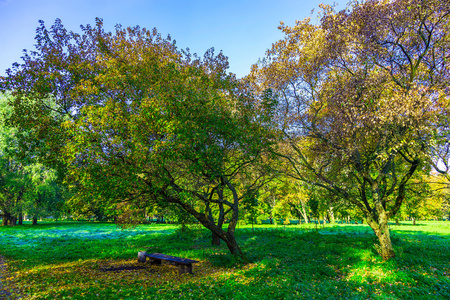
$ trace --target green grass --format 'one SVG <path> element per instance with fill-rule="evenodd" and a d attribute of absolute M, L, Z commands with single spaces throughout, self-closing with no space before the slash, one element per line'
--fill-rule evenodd
<path fill-rule="evenodd" d="M 210 233 L 198 227 L 192 227 L 187 233 L 183 233 L 173 225 L 142 225 L 132 229 L 122 230 L 113 224 L 72 222 L 68 223 L 48 223 L 37 226 L 0 227 L 0 252 L 9 260 L 9 268 L 18 286 L 28 295 L 26 299 L 252 299 L 450 299 L 450 222 L 420 222 L 415 226 L 405 221 L 400 226 L 390 225 L 397 257 L 384 263 L 377 254 L 376 240 L 370 228 L 365 225 L 333 225 L 319 226 L 317 232 L 314 225 L 257 225 L 253 231 L 250 226 L 239 226 L 237 233 L 238 240 L 250 260 L 249 264 L 243 265 L 231 259 L 225 246 L 216 247 L 210 246 Z M 151 251 L 200 260 L 194 267 L 194 275 L 185 274 L 179 277 L 176 267 L 167 265 L 159 266 L 142 265 L 137 263 L 137 251 Z"/>

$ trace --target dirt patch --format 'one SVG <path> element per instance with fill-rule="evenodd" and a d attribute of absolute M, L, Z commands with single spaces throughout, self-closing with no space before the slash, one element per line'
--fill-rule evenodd
<path fill-rule="evenodd" d="M 0 255 L 0 298 L 1 300 L 12 299 L 25 299 L 25 297 L 23 297 L 21 292 L 15 287 L 13 283 L 10 279 L 11 277 L 9 272 L 7 263 L 4 257 Z"/>
<path fill-rule="evenodd" d="M 134 270 L 147 269 L 146 267 L 142 266 L 118 266 L 116 267 L 102 268 L 101 271 L 106 272 L 117 272 L 127 270 Z"/>
<path fill-rule="evenodd" d="M 7 268 L 6 263 L 3 256 L 0 255 L 0 299 L 9 299 L 7 298 L 11 296 L 11 294 L 12 293 L 8 292 L 8 289 L 6 285 L 6 277 Z"/>

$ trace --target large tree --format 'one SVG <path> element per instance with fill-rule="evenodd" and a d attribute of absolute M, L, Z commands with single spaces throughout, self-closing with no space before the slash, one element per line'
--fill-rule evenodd
<path fill-rule="evenodd" d="M 397 0 L 391 1 L 372 0 L 354 3 L 345 10 L 336 12 L 329 6 L 324 6 L 317 24 L 312 24 L 308 18 L 292 27 L 281 25 L 281 29 L 287 37 L 275 43 L 264 61 L 254 67 L 250 78 L 264 91 L 271 91 L 279 102 L 278 124 L 284 135 L 285 152 L 278 153 L 293 165 L 293 177 L 326 188 L 360 209 L 381 243 L 381 256 L 387 260 L 395 255 L 390 238 L 388 222 L 398 211 L 405 199 L 405 188 L 412 175 L 420 169 L 429 152 L 429 147 L 437 135 L 437 115 L 447 109 L 449 98 L 449 85 L 450 7 L 447 0 Z"/>
<path fill-rule="evenodd" d="M 267 150 L 271 145 L 269 116 L 271 101 L 256 102 L 250 93 L 249 86 L 237 80 L 233 74 L 227 74 L 228 60 L 222 53 L 215 55 L 212 48 L 202 58 L 177 48 L 170 38 L 163 39 L 156 30 L 151 31 L 137 27 L 124 29 L 117 25 L 115 33 L 104 32 L 101 21 L 97 19 L 97 26 L 85 26 L 81 35 L 65 31 L 59 20 L 48 30 L 42 25 L 38 30 L 37 51 L 25 57 L 24 64 L 16 66 L 3 81 L 4 87 L 12 90 L 16 98 L 13 104 L 15 112 L 10 121 L 24 128 L 34 127 L 34 139 L 25 145 L 32 145 L 38 139 L 45 158 L 50 162 L 56 158 L 52 151 L 62 155 L 67 173 L 67 179 L 78 188 L 85 201 L 100 201 L 106 207 L 127 207 L 128 211 L 145 207 L 149 201 L 172 203 L 186 211 L 211 231 L 215 237 L 224 241 L 233 255 L 243 256 L 234 235 L 239 215 L 239 206 L 245 197 L 251 197 L 267 178 L 269 157 Z M 222 227 L 226 218 L 229 222 L 225 231 Z"/>

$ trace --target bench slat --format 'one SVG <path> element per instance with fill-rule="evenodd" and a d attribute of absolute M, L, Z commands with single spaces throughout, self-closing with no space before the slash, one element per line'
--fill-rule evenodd
<path fill-rule="evenodd" d="M 187 265 L 189 264 L 196 263 L 199 261 L 193 260 L 167 255 L 159 253 L 144 253 L 145 256 L 150 258 L 164 260 L 174 262 L 178 264 L 183 264 Z"/>

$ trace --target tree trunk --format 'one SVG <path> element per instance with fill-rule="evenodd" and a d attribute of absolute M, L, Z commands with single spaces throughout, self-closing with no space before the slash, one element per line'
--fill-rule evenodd
<path fill-rule="evenodd" d="M 246 260 L 245 256 L 244 255 L 235 238 L 234 233 L 232 234 L 229 233 L 231 232 L 227 232 L 227 237 L 226 241 L 225 241 L 229 250 L 232 255 L 240 257 Z"/>
<path fill-rule="evenodd" d="M 376 231 L 377 236 L 380 242 L 381 250 L 381 254 L 383 258 L 383 260 L 387 260 L 391 258 L 395 257 L 395 253 L 393 249 L 392 243 L 390 237 L 390 232 L 388 227 L 386 222 L 386 224 L 380 224 L 380 229 Z"/>
<path fill-rule="evenodd" d="M 10 218 L 10 226 L 16 226 L 17 222 L 17 217 L 13 216 Z"/>
<path fill-rule="evenodd" d="M 413 220 L 413 225 L 416 225 L 416 218 L 412 218 Z"/>
<path fill-rule="evenodd" d="M 18 225 L 23 225 L 23 213 L 20 213 L 19 216 L 18 221 Z"/>
<path fill-rule="evenodd" d="M 385 211 L 378 211 L 378 221 L 375 220 L 372 215 L 368 215 L 366 219 L 368 224 L 372 229 L 376 235 L 379 241 L 380 245 L 380 254 L 385 261 L 396 256 L 395 255 L 390 237 L 390 231 L 388 225 L 388 220 Z"/>
<path fill-rule="evenodd" d="M 247 260 L 241 249 L 238 244 L 235 238 L 235 230 L 237 223 L 238 219 L 233 216 L 229 224 L 226 232 L 218 226 L 210 223 L 202 223 L 206 220 L 202 219 L 198 220 L 213 233 L 213 237 L 217 236 L 225 242 L 231 254 L 241 258 L 245 261 Z M 237 211 L 233 211 L 233 215 L 237 215 Z"/>
<path fill-rule="evenodd" d="M 225 241 L 232 255 L 240 258 L 246 262 L 248 262 L 248 260 L 240 248 L 235 238 L 235 230 L 238 223 L 239 217 L 239 198 L 236 191 L 235 187 L 232 185 L 224 178 L 226 184 L 232 193 L 233 197 L 233 204 L 231 207 L 231 219 L 227 229 L 226 235 L 226 239 Z"/>
<path fill-rule="evenodd" d="M 220 246 L 221 242 L 220 236 L 213 232 L 212 233 L 212 245 L 215 246 Z"/>
<path fill-rule="evenodd" d="M 37 225 L 37 220 L 38 220 L 37 216 L 33 216 L 32 221 L 32 225 Z"/>
<path fill-rule="evenodd" d="M 9 217 L 9 216 L 6 212 L 3 216 L 2 222 L 2 226 L 6 226 L 8 225 Z"/>
<path fill-rule="evenodd" d="M 217 222 L 217 226 L 222 230 L 223 222 L 224 224 L 225 216 L 224 211 L 223 204 L 220 203 L 219 206 L 219 217 Z M 221 243 L 221 239 L 219 235 L 212 231 L 212 245 L 215 246 L 219 246 Z M 211 223 L 214 224 L 215 222 L 213 217 L 211 208 L 209 208 L 209 211 L 208 218 Z"/>
<path fill-rule="evenodd" d="M 197 219 L 201 224 L 212 232 L 220 237 L 227 245 L 231 254 L 240 258 L 246 262 L 248 261 L 237 243 L 234 235 L 236 226 L 237 226 L 239 213 L 239 199 L 233 186 L 228 182 L 226 182 L 233 195 L 233 203 L 228 202 L 227 204 L 230 208 L 224 213 L 224 217 L 231 211 L 232 215 L 226 232 L 213 222 L 212 223 L 209 217 L 209 211 L 199 212 L 192 206 L 190 204 L 183 201 L 179 198 L 164 191 L 160 191 L 160 195 L 164 197 L 169 202 L 178 204 L 187 212 Z M 219 199 L 223 199 L 221 193 L 218 191 Z M 175 189 L 179 189 L 179 187 L 175 185 Z"/>
<path fill-rule="evenodd" d="M 308 217 L 306 210 L 306 206 L 305 202 L 301 199 L 300 200 L 302 208 L 301 211 L 306 224 L 309 222 Z"/>
<path fill-rule="evenodd" d="M 334 224 L 335 222 L 334 210 L 333 207 L 330 207 L 328 210 L 327 215 L 330 223 Z"/>
<path fill-rule="evenodd" d="M 12 217 L 12 216 L 9 212 L 5 211 L 2 212 L 4 212 L 3 217 L 2 225 L 4 226 L 11 225 Z"/>

